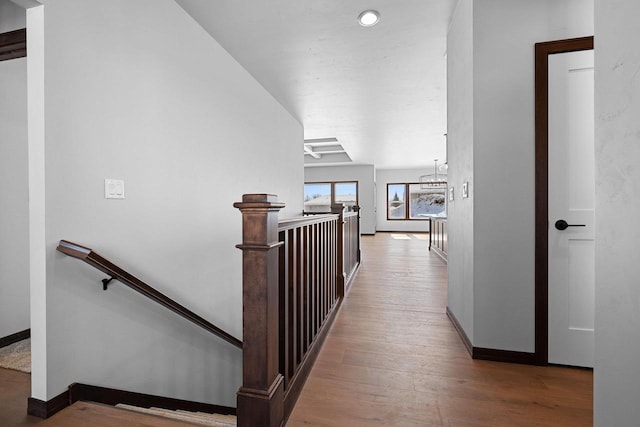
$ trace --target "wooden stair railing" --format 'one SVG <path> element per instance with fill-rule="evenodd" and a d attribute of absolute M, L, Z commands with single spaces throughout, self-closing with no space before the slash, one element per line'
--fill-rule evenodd
<path fill-rule="evenodd" d="M 237 395 L 238 427 L 262 426 L 275 427 L 282 425 L 290 414 L 344 297 L 345 291 L 359 264 L 359 213 L 345 213 L 342 206 L 333 206 L 331 214 L 314 215 L 278 221 L 278 214 L 285 204 L 277 202 L 277 196 L 266 194 L 244 194 L 242 201 L 233 205 L 241 211 L 243 219 L 243 243 L 236 246 L 243 251 L 243 384 Z"/>
<path fill-rule="evenodd" d="M 241 349 L 243 348 L 243 344 L 240 340 L 201 317 L 185 307 L 155 289 L 98 254 L 91 249 L 62 239 L 56 249 L 65 254 L 83 261 L 110 276 L 110 279 L 103 279 L 103 289 L 106 290 L 111 280 L 117 280 L 134 290 L 158 303 L 168 309 L 226 341 Z"/>

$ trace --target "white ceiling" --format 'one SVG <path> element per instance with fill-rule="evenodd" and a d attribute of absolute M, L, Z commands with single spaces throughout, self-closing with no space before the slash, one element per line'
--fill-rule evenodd
<path fill-rule="evenodd" d="M 406 168 L 432 165 L 434 159 L 445 160 L 446 106 L 446 35 L 455 0 L 282 0 L 260 1 L 218 0 L 175 0 L 191 15 L 295 117 L 304 125 L 304 139 L 337 138 L 355 164 L 373 164 L 379 168 Z M 377 9 L 382 16 L 378 25 L 366 29 L 357 24 L 357 16 L 365 9 Z"/>

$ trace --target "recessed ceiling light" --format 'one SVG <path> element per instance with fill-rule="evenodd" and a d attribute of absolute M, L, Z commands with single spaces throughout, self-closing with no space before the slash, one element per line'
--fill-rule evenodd
<path fill-rule="evenodd" d="M 380 19 L 380 15 L 378 11 L 372 10 L 364 10 L 358 17 L 358 22 L 361 26 L 366 27 L 374 26 L 378 23 Z"/>

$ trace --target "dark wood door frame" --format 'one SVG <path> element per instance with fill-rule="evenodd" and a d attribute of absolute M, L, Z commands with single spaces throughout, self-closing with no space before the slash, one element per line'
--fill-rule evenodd
<path fill-rule="evenodd" d="M 535 362 L 539 365 L 548 365 L 548 360 L 548 193 L 548 55 L 575 51 L 590 50 L 594 48 L 594 37 L 587 37 L 539 43 L 535 44 Z"/>
<path fill-rule="evenodd" d="M 18 58 L 26 57 L 27 53 L 26 36 L 26 29 L 24 28 L 13 31 L 2 33 L 0 33 L 0 61 Z"/>

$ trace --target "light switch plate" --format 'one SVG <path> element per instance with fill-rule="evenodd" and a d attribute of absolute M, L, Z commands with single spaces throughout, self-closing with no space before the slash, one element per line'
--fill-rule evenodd
<path fill-rule="evenodd" d="M 468 190 L 469 183 L 468 182 L 464 182 L 462 188 L 462 196 L 463 198 L 467 198 L 469 197 Z"/>
<path fill-rule="evenodd" d="M 105 199 L 124 199 L 124 181 L 115 179 L 105 179 Z"/>
<path fill-rule="evenodd" d="M 454 187 L 450 187 L 449 190 L 449 201 L 454 201 Z"/>

